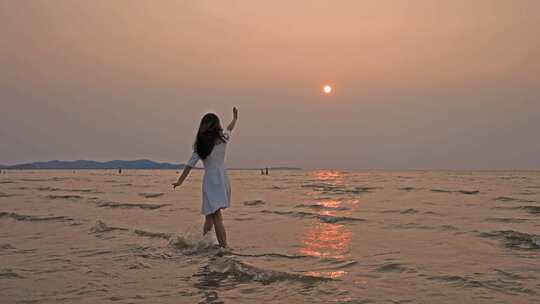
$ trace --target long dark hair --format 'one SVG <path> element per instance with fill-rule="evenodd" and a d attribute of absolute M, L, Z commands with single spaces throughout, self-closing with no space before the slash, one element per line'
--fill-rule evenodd
<path fill-rule="evenodd" d="M 226 138 L 223 135 L 223 130 L 221 126 L 220 121 L 217 115 L 212 113 L 206 113 L 201 120 L 199 128 L 194 146 L 195 151 L 201 159 L 205 159 L 212 151 L 215 145 L 218 141 L 226 142 Z"/>

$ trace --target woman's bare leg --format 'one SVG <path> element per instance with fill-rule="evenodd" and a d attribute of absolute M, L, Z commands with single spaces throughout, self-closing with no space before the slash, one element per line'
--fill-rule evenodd
<path fill-rule="evenodd" d="M 213 214 L 210 214 L 205 216 L 205 220 L 203 228 L 203 235 L 206 235 L 212 228 L 214 224 L 213 219 Z"/>
<path fill-rule="evenodd" d="M 222 247 L 227 247 L 226 233 L 225 228 L 223 222 L 223 218 L 221 212 L 221 210 L 217 210 L 213 215 L 213 221 L 217 239 L 218 239 L 219 245 Z"/>

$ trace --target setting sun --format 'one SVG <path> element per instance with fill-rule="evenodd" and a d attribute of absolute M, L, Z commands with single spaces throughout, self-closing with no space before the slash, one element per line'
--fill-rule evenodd
<path fill-rule="evenodd" d="M 329 85 L 325 85 L 323 88 L 323 92 L 326 94 L 330 94 L 332 92 L 333 88 Z"/>

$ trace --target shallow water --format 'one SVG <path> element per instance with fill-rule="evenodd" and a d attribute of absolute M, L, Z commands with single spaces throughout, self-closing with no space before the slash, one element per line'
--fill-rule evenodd
<path fill-rule="evenodd" d="M 230 171 L 233 189 L 233 206 L 224 213 L 231 250 L 217 249 L 214 236 L 200 237 L 202 218 L 200 211 L 201 172 L 197 170 L 179 190 L 172 191 L 170 185 L 176 176 L 174 171 L 129 170 L 120 175 L 107 171 L 67 171 L 12 171 L 0 175 L 0 298 L 2 303 L 259 303 L 263 301 L 288 303 L 537 303 L 540 292 L 540 172 L 433 172 L 421 171 L 399 172 L 369 171 L 275 171 L 264 177 L 256 171 Z"/>

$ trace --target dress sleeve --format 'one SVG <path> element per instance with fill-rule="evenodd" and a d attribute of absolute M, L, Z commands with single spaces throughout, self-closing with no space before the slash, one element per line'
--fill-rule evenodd
<path fill-rule="evenodd" d="M 186 165 L 193 168 L 196 165 L 200 158 L 199 158 L 198 154 L 194 151 L 191 156 Z"/>

